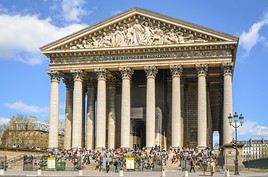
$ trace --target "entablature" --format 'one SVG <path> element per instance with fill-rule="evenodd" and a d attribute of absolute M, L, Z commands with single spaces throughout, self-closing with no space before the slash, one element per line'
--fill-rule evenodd
<path fill-rule="evenodd" d="M 133 63 L 156 62 L 173 62 L 173 60 L 177 60 L 179 62 L 185 61 L 188 62 L 192 60 L 200 60 L 209 59 L 214 62 L 221 62 L 220 60 L 218 61 L 216 60 L 223 58 L 229 58 L 233 59 L 234 55 L 234 51 L 233 49 L 235 46 L 224 44 L 226 45 L 210 45 L 212 46 L 204 45 L 194 46 L 190 45 L 186 46 L 149 48 L 137 49 L 120 50 L 106 51 L 94 51 L 71 53 L 60 53 L 50 54 L 50 67 L 55 66 L 60 66 L 85 64 L 99 64 L 112 63 L 116 65 L 118 63 Z"/>

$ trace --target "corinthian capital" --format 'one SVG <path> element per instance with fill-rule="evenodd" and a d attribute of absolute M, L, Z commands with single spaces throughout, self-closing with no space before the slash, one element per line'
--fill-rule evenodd
<path fill-rule="evenodd" d="M 80 70 L 71 70 L 71 74 L 73 75 L 73 79 L 74 81 L 78 80 L 82 81 L 85 75 L 84 71 Z"/>
<path fill-rule="evenodd" d="M 200 76 L 206 76 L 208 69 L 208 65 L 206 64 L 198 64 L 196 65 L 197 75 Z"/>
<path fill-rule="evenodd" d="M 106 80 L 108 72 L 105 68 L 97 68 L 93 71 L 95 71 L 97 75 L 97 79 L 100 80 Z"/>
<path fill-rule="evenodd" d="M 49 70 L 48 73 L 50 75 L 52 83 L 53 82 L 59 82 L 60 78 L 60 72 L 58 71 L 53 70 Z"/>
<path fill-rule="evenodd" d="M 119 69 L 120 73 L 121 71 L 122 79 L 131 79 L 132 75 L 133 75 L 134 71 L 132 68 L 126 67 L 120 67 Z"/>
<path fill-rule="evenodd" d="M 155 66 L 145 66 L 144 69 L 146 73 L 147 78 L 152 77 L 150 78 L 155 78 L 156 74 L 157 74 L 158 70 Z"/>
<path fill-rule="evenodd" d="M 182 73 L 183 69 L 181 65 L 170 65 L 170 69 L 172 77 L 180 77 Z"/>
<path fill-rule="evenodd" d="M 232 75 L 233 69 L 233 63 L 225 63 L 222 65 L 224 77 L 226 75 Z"/>

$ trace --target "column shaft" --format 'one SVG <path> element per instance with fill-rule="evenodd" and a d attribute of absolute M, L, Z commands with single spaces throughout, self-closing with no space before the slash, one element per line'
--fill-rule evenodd
<path fill-rule="evenodd" d="M 72 127 L 73 105 L 73 84 L 72 79 L 68 78 L 64 78 L 64 81 L 66 85 L 66 94 L 65 111 L 65 121 L 64 138 L 64 147 L 65 149 L 69 149 L 73 146 L 71 146 L 72 142 Z"/>
<path fill-rule="evenodd" d="M 198 74 L 198 146 L 199 148 L 203 148 L 207 147 L 207 98 L 206 85 L 206 81 L 207 65 L 199 65 L 197 66 Z"/>
<path fill-rule="evenodd" d="M 87 89 L 87 131 L 86 140 L 87 140 L 86 144 L 86 148 L 89 149 L 93 149 L 94 147 L 94 122 L 95 106 L 95 89 L 92 84 L 92 82 L 90 82 Z"/>
<path fill-rule="evenodd" d="M 85 145 L 85 134 L 86 132 L 85 127 L 86 129 L 85 124 L 86 121 L 85 120 L 85 115 L 86 117 L 85 113 L 86 109 L 85 111 L 85 103 L 86 105 L 85 100 L 85 92 L 86 92 L 84 87 L 83 85 L 82 94 L 82 130 L 81 143 L 81 147 L 83 147 L 84 149 Z"/>
<path fill-rule="evenodd" d="M 182 72 L 182 67 L 177 65 L 174 65 L 170 66 L 172 77 L 172 147 L 182 147 L 181 140 L 183 135 L 181 133 L 181 122 L 182 124 L 181 115 L 181 95 L 180 76 Z"/>
<path fill-rule="evenodd" d="M 98 75 L 97 94 L 97 111 L 96 130 L 96 148 L 105 148 L 106 146 L 106 70 L 104 69 L 99 68 L 94 71 L 96 71 Z"/>
<path fill-rule="evenodd" d="M 131 120 L 130 122 L 131 116 L 131 97 L 130 99 L 131 94 L 130 89 L 131 77 L 133 73 L 133 70 L 130 68 L 120 68 L 120 69 L 122 76 L 122 89 L 121 108 L 121 147 L 128 148 L 126 147 L 130 147 L 130 134 Z"/>
<path fill-rule="evenodd" d="M 146 147 L 153 147 L 155 144 L 155 77 L 157 73 L 157 71 L 156 67 L 152 66 L 147 66 L 149 67 L 145 67 L 145 69 L 147 77 L 146 99 Z"/>
<path fill-rule="evenodd" d="M 59 113 L 59 72 L 55 71 L 50 71 L 49 74 L 51 77 L 51 82 L 50 101 L 50 111 L 49 130 L 49 138 L 48 147 L 52 149 L 53 148 L 58 148 L 58 131 Z"/>
<path fill-rule="evenodd" d="M 232 74 L 233 64 L 229 63 L 223 65 L 224 73 L 224 92 L 223 115 L 223 144 L 230 144 L 233 138 L 232 127 L 229 125 L 228 116 L 231 112 L 232 114 Z"/>
<path fill-rule="evenodd" d="M 82 71 L 78 70 L 74 70 L 76 71 L 72 71 L 74 78 L 74 84 L 73 103 L 73 128 L 72 147 L 75 148 L 81 148 L 82 146 L 82 122 L 83 114 L 82 116 L 83 108 L 83 98 L 82 100 L 83 92 L 83 82 L 82 78 L 83 74 Z"/>

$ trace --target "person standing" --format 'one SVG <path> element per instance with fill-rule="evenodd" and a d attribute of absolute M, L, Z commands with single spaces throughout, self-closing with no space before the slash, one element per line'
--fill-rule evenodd
<path fill-rule="evenodd" d="M 213 176 L 215 172 L 216 166 L 216 164 L 214 160 L 212 159 L 210 164 L 210 168 L 211 176 Z"/>
<path fill-rule="evenodd" d="M 192 171 L 195 172 L 195 168 L 196 162 L 194 158 L 191 158 L 190 165 L 190 174 Z"/>
<path fill-rule="evenodd" d="M 106 162 L 106 172 L 108 173 L 110 169 L 110 161 L 108 159 Z"/>

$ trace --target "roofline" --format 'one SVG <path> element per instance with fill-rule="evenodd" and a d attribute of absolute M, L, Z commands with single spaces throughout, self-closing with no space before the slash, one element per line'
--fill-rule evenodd
<path fill-rule="evenodd" d="M 43 52 L 47 49 L 51 47 L 53 47 L 53 45 L 57 45 L 65 41 L 76 37 L 86 32 L 94 29 L 100 27 L 105 24 L 123 17 L 129 14 L 136 12 L 155 17 L 176 23 L 178 23 L 187 27 L 193 28 L 216 35 L 231 39 L 237 41 L 239 40 L 239 38 L 235 36 L 225 33 L 216 31 L 216 30 L 198 25 L 181 20 L 168 16 L 160 14 L 161 13 L 154 12 L 140 8 L 136 8 L 136 7 L 115 15 L 104 20 L 93 25 L 80 30 L 57 40 L 43 46 L 39 49 Z"/>

